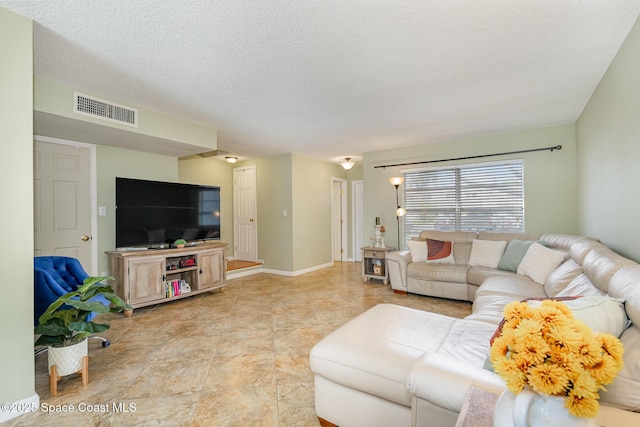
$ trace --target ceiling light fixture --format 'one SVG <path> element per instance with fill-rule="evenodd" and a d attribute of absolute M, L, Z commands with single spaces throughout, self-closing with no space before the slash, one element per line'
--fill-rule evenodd
<path fill-rule="evenodd" d="M 228 157 L 225 157 L 226 162 L 230 163 L 231 164 L 236 163 L 238 159 L 237 157 L 230 156 L 226 156 Z"/>
<path fill-rule="evenodd" d="M 349 160 L 352 158 L 348 157 L 345 157 L 345 161 L 343 162 L 341 162 L 341 166 L 346 170 L 350 170 L 355 164 L 356 163 Z"/>

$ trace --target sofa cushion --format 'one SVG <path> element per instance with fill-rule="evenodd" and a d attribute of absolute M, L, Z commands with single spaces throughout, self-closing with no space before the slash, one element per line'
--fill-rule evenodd
<path fill-rule="evenodd" d="M 462 243 L 466 242 L 470 243 L 477 238 L 477 233 L 472 231 L 448 231 L 428 230 L 424 230 L 419 234 L 419 239 L 424 240 L 428 238 L 438 240 L 448 241 L 452 241 L 456 243 Z"/>
<path fill-rule="evenodd" d="M 527 251 L 517 270 L 518 274 L 527 276 L 538 283 L 543 284 L 552 271 L 556 269 L 564 260 L 566 255 L 565 253 L 547 248 L 538 243 L 533 243 Z"/>
<path fill-rule="evenodd" d="M 481 321 L 493 324 L 497 327 L 503 318 L 504 307 L 508 304 L 514 301 L 518 301 L 521 299 L 508 295 L 495 295 L 484 294 L 476 297 L 472 307 L 472 314 L 468 315 L 465 319 Z"/>
<path fill-rule="evenodd" d="M 504 252 L 506 245 L 506 241 L 476 240 L 472 241 L 472 248 L 468 264 L 471 266 L 483 266 L 485 267 L 496 268 Z"/>
<path fill-rule="evenodd" d="M 407 267 L 407 275 L 408 277 L 441 282 L 466 283 L 468 266 L 459 264 L 431 263 L 410 263 Z"/>
<path fill-rule="evenodd" d="M 530 297 L 546 297 L 543 286 L 524 276 L 514 276 L 510 277 L 498 276 L 488 278 L 476 291 L 476 301 L 482 296 L 504 296 L 512 298 L 512 300 L 521 300 Z"/>
<path fill-rule="evenodd" d="M 635 326 L 631 326 L 624 331 L 620 339 L 624 349 L 623 359 L 624 365 L 622 369 L 617 376 L 613 383 L 606 386 L 606 391 L 600 391 L 600 403 L 626 410 L 640 412 L 640 331 Z"/>
<path fill-rule="evenodd" d="M 586 274 L 582 273 L 576 277 L 563 289 L 554 296 L 559 297 L 580 295 L 578 296 L 601 296 L 606 295 L 594 286 L 590 281 Z"/>
<path fill-rule="evenodd" d="M 636 265 L 634 261 L 623 257 L 608 248 L 597 248 L 592 250 L 585 256 L 582 267 L 585 273 L 593 284 L 604 293 L 608 292 L 609 281 L 618 270 L 625 266 Z"/>
<path fill-rule="evenodd" d="M 544 246 L 548 246 L 548 243 L 541 241 L 512 239 L 508 244 L 497 266 L 498 269 L 508 271 L 517 272 L 517 269 L 529 248 L 534 242 L 540 243 Z"/>
<path fill-rule="evenodd" d="M 467 282 L 470 284 L 479 286 L 487 279 L 494 276 L 501 277 L 511 277 L 516 278 L 520 277 L 515 273 L 507 271 L 486 267 L 478 266 L 474 266 L 469 268 L 467 275 Z"/>
<path fill-rule="evenodd" d="M 540 234 L 534 233 L 528 233 L 506 232 L 480 231 L 478 235 L 477 239 L 482 240 L 509 241 L 513 239 L 528 240 L 536 240 L 540 239 Z"/>
<path fill-rule="evenodd" d="M 544 288 L 547 295 L 551 297 L 555 297 L 568 286 L 571 282 L 573 280 L 583 272 L 582 268 L 572 259 L 568 259 L 552 272 L 547 278 L 544 284 Z"/>
<path fill-rule="evenodd" d="M 609 283 L 609 295 L 616 298 L 623 298 L 625 301 L 625 309 L 627 316 L 637 327 L 640 326 L 640 264 L 624 267 L 616 272 Z"/>
<path fill-rule="evenodd" d="M 555 248 L 566 250 L 568 251 L 574 244 L 585 241 L 586 242 L 596 242 L 595 240 L 587 237 L 581 236 L 561 234 L 542 234 L 539 239 L 549 243 L 550 247 Z"/>
<path fill-rule="evenodd" d="M 605 245 L 595 240 L 586 238 L 577 241 L 569 247 L 569 253 L 570 257 L 580 265 L 582 265 L 587 254 L 593 250 L 597 248 L 604 249 L 609 249 Z"/>

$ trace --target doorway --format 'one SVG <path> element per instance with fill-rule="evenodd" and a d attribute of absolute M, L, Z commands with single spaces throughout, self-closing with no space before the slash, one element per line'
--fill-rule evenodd
<path fill-rule="evenodd" d="M 97 227 L 96 210 L 97 212 L 95 166 L 96 162 L 95 145 L 47 137 L 37 136 L 34 141 L 34 256 L 51 255 L 66 256 L 77 258 L 89 274 L 97 274 Z"/>

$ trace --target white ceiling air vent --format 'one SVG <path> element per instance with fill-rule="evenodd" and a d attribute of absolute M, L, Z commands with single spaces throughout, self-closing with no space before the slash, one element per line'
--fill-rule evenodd
<path fill-rule="evenodd" d="M 96 118 L 105 120 L 134 127 L 138 127 L 138 110 L 130 107 L 121 105 L 94 97 L 74 92 L 74 105 L 73 109 L 75 113 L 90 116 Z"/>

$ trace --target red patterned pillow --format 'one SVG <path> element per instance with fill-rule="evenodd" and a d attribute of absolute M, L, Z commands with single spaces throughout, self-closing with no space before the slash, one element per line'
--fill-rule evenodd
<path fill-rule="evenodd" d="M 428 249 L 428 253 L 427 262 L 436 263 L 455 263 L 453 255 L 453 242 L 449 241 L 443 241 L 432 239 L 427 238 L 426 240 Z"/>

